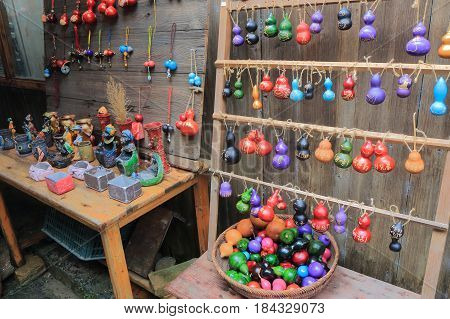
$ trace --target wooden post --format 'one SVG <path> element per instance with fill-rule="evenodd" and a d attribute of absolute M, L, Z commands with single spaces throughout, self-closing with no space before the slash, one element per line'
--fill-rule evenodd
<path fill-rule="evenodd" d="M 17 239 L 14 232 L 4 200 L 1 190 L 0 191 L 0 225 L 10 250 L 14 263 L 17 267 L 22 266 L 25 262 L 20 250 Z"/>
<path fill-rule="evenodd" d="M 133 297 L 129 275 L 122 243 L 120 231 L 118 224 L 109 225 L 104 231 L 101 232 L 101 236 L 106 260 L 115 297 L 118 299 L 132 299 Z"/>
<path fill-rule="evenodd" d="M 443 257 L 445 252 L 446 240 L 448 232 L 433 230 L 429 250 L 427 262 L 422 289 L 422 298 L 435 298 Z M 435 219 L 435 221 L 448 224 L 450 216 L 450 198 L 449 194 L 450 186 L 450 152 L 447 152 L 445 164 L 442 177 L 441 188 L 440 188 L 438 204 Z"/>
<path fill-rule="evenodd" d="M 226 1 L 222 1 L 220 11 L 218 46 L 217 59 L 229 59 L 230 55 L 231 41 L 231 33 L 232 25 L 230 17 L 228 13 Z M 212 248 L 217 237 L 218 211 L 219 197 L 218 199 L 219 180 L 218 176 L 212 176 L 211 180 L 209 234 L 208 235 L 208 259 L 211 260 L 211 254 Z M 221 121 L 214 120 L 213 127 L 213 134 L 211 160 L 211 165 L 212 169 L 218 169 L 220 166 L 221 158 L 221 154 L 223 147 L 223 126 Z M 225 82 L 225 75 L 223 69 L 216 69 L 216 76 L 215 98 L 214 111 L 215 113 L 226 112 L 226 102 L 223 97 L 222 94 Z"/>
<path fill-rule="evenodd" d="M 201 255 L 207 251 L 208 247 L 208 237 L 209 215 L 210 215 L 209 208 L 208 185 L 208 179 L 207 175 L 200 175 L 198 178 L 198 182 L 194 186 L 194 194 L 196 215 L 197 227 L 199 243 L 199 249 Z"/>
<path fill-rule="evenodd" d="M 3 1 L 0 1 L 0 57 L 1 57 L 6 78 L 9 79 L 13 78 L 15 75 L 15 61 L 12 48 L 10 30 L 8 20 L 7 12 L 5 7 Z"/>

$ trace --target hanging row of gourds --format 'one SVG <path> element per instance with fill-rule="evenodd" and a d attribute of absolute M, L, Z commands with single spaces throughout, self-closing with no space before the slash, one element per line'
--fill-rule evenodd
<path fill-rule="evenodd" d="M 247 70 L 251 81 L 253 102 L 252 107 L 257 110 L 262 108 L 263 106 L 260 96 L 260 90 L 266 94 L 272 92 L 275 97 L 279 99 L 289 99 L 293 102 L 299 102 L 305 99 L 310 100 L 314 98 L 315 87 L 323 80 L 322 73 L 325 73 L 324 88 L 322 95 L 324 101 L 330 102 L 335 100 L 336 94 L 332 89 L 333 85 L 333 81 L 331 75 L 331 69 L 329 72 L 315 68 L 308 67 L 299 72 L 299 70 L 293 70 L 293 78 L 290 84 L 288 79 L 285 74 L 285 70 L 281 70 L 274 84 L 271 79 L 270 74 L 270 69 L 264 70 L 262 80 L 258 85 L 260 77 L 258 68 L 256 74 L 256 81 L 253 81 L 249 68 L 239 68 L 235 71 L 229 68 L 225 68 L 224 72 L 226 79 L 223 91 L 223 97 L 232 97 L 241 100 L 244 96 L 242 77 L 242 73 Z M 434 115 L 438 116 L 445 115 L 448 110 L 445 99 L 448 92 L 447 83 L 449 77 L 445 78 L 436 76 L 436 83 L 434 87 L 434 101 L 430 107 L 430 112 Z M 379 73 L 372 73 L 369 68 L 371 75 L 370 86 L 365 98 L 367 102 L 372 105 L 378 105 L 384 102 L 386 98 L 386 91 L 381 86 L 383 71 Z M 420 73 L 420 63 L 417 69 L 411 74 L 398 73 L 393 69 L 394 74 L 398 77 L 396 93 L 398 97 L 403 98 L 410 96 L 412 86 L 417 80 Z M 343 83 L 343 89 L 341 93 L 342 100 L 349 101 L 355 99 L 356 72 L 352 72 L 347 74 L 346 78 Z M 232 88 L 231 81 L 231 75 L 236 72 L 236 79 Z M 303 86 L 303 74 L 306 69 L 306 82 Z M 319 76 L 318 80 L 314 83 L 313 76 L 315 73 Z M 414 74 L 418 69 L 418 72 L 414 78 Z"/>
<path fill-rule="evenodd" d="M 265 37 L 272 38 L 277 37 L 282 42 L 290 41 L 293 37 L 293 28 L 290 18 L 292 13 L 292 9 L 288 12 L 283 8 L 283 18 L 277 27 L 277 20 L 274 16 L 274 7 L 269 13 L 267 18 L 264 23 L 263 33 Z M 311 17 L 311 24 L 309 25 L 305 22 L 306 10 L 306 4 L 303 7 L 303 17 L 301 13 L 302 6 L 298 6 L 300 22 L 296 28 L 296 40 L 298 44 L 305 45 L 310 42 L 313 34 L 319 34 L 322 30 L 322 23 L 324 18 L 322 13 L 323 7 L 319 11 L 315 5 L 315 10 Z M 230 15 L 233 23 L 232 34 L 233 32 L 232 42 L 235 47 L 242 46 L 245 42 L 249 45 L 254 45 L 259 42 L 258 25 L 254 18 L 254 9 L 253 7 L 250 16 L 247 9 L 247 21 L 245 27 L 247 33 L 244 38 L 241 34 L 243 29 L 239 26 L 239 10 L 236 11 L 236 19 L 233 18 L 233 14 L 230 10 Z M 424 38 L 427 32 L 424 22 L 427 2 L 424 9 L 424 15 L 421 22 L 419 18 L 419 7 L 417 4 L 417 22 L 412 30 L 413 38 L 407 42 L 405 49 L 407 53 L 413 56 L 423 56 L 429 53 L 431 49 L 431 45 L 428 39 Z M 375 11 L 380 1 L 376 0 L 366 11 L 363 17 L 364 26 L 359 30 L 359 39 L 363 42 L 368 42 L 376 39 L 377 32 L 373 24 L 376 18 Z M 352 15 L 349 6 L 342 6 L 337 14 L 337 25 L 338 29 L 343 31 L 348 30 L 352 27 Z M 442 38 L 442 42 L 438 50 L 438 54 L 443 58 L 450 59 L 450 26 L 448 31 Z"/>

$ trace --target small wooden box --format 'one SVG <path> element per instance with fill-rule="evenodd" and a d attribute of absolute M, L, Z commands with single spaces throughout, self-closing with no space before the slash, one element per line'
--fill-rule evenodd
<path fill-rule="evenodd" d="M 105 191 L 108 187 L 108 182 L 116 176 L 112 170 L 105 168 L 101 166 L 97 166 L 85 171 L 84 176 L 85 183 L 87 187 L 91 188 L 99 192 Z"/>
<path fill-rule="evenodd" d="M 139 180 L 122 175 L 121 175 L 108 182 L 108 187 L 109 195 L 111 198 L 124 203 L 129 203 L 137 198 L 142 195 L 142 188 Z"/>
<path fill-rule="evenodd" d="M 79 161 L 69 166 L 68 171 L 68 173 L 78 180 L 84 180 L 84 174 L 85 172 L 93 167 L 94 166 L 90 165 L 88 161 Z"/>
<path fill-rule="evenodd" d="M 73 182 L 72 176 L 66 173 L 62 172 L 57 172 L 52 174 L 51 174 L 46 177 L 46 182 L 48 187 L 50 191 L 59 195 L 63 194 L 72 190 L 76 187 L 75 186 Z"/>
<path fill-rule="evenodd" d="M 36 181 L 44 181 L 47 176 L 54 173 L 54 170 L 52 166 L 47 162 L 37 162 L 39 163 L 32 164 L 29 169 L 29 177 Z"/>

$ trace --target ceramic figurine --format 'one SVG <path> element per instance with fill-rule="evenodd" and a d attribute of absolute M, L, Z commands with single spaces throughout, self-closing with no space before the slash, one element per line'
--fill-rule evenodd
<path fill-rule="evenodd" d="M 78 180 L 84 180 L 84 175 L 85 171 L 89 170 L 94 167 L 90 165 L 89 162 L 85 161 L 79 161 L 69 166 L 68 171 L 68 173 Z"/>
<path fill-rule="evenodd" d="M 77 146 L 81 161 L 93 162 L 95 160 L 95 156 L 92 144 L 90 141 L 80 141 Z"/>
<path fill-rule="evenodd" d="M 66 114 L 62 116 L 61 116 L 59 120 L 63 130 L 70 129 L 75 123 L 75 115 L 73 114 Z"/>
<path fill-rule="evenodd" d="M 94 142 L 93 129 L 94 129 L 91 118 L 86 118 L 82 119 L 76 120 L 75 124 L 80 126 L 81 130 L 80 131 L 81 140 L 84 141 Z"/>
<path fill-rule="evenodd" d="M 18 156 L 24 157 L 28 156 L 32 154 L 32 146 L 31 144 L 32 142 L 28 134 L 19 134 L 17 135 L 16 135 L 14 140 L 16 152 Z"/>
<path fill-rule="evenodd" d="M 146 168 L 137 172 L 131 176 L 136 179 L 140 182 L 142 187 L 146 187 L 156 185 L 160 183 L 163 179 L 164 175 L 164 168 L 162 160 L 158 153 L 154 152 L 151 155 L 151 161 L 146 164 Z"/>
<path fill-rule="evenodd" d="M 278 138 L 278 140 L 277 144 L 275 148 L 275 154 L 272 161 L 272 164 L 275 169 L 282 170 L 288 168 L 290 164 L 290 157 L 287 155 L 288 151 L 288 147 L 284 142 L 282 138 Z"/>
<path fill-rule="evenodd" d="M 364 212 L 358 219 L 358 226 L 353 230 L 352 235 L 354 240 L 359 243 L 366 243 L 370 241 L 371 237 L 371 232 L 369 228 L 370 226 L 371 221 L 368 213 Z"/>
<path fill-rule="evenodd" d="M 195 116 L 194 109 L 192 108 L 188 108 L 185 112 L 180 115 L 179 119 L 180 120 L 176 122 L 176 128 L 180 131 L 182 135 L 191 137 L 196 135 L 199 131 L 199 127 L 195 120 Z"/>
<path fill-rule="evenodd" d="M 311 152 L 309 149 L 310 144 L 309 146 L 308 136 L 307 134 L 303 134 L 298 140 L 297 142 L 296 151 L 296 155 L 297 159 L 304 161 L 310 158 L 311 154 Z"/>
<path fill-rule="evenodd" d="M 287 99 L 290 97 L 291 89 L 289 82 L 283 71 L 280 75 L 276 80 L 275 85 L 273 89 L 273 92 L 274 96 L 280 99 Z"/>
<path fill-rule="evenodd" d="M 372 10 L 368 10 L 363 16 L 363 20 L 365 24 L 366 25 L 362 27 L 359 32 L 359 37 L 361 41 L 366 42 L 371 41 L 375 39 L 377 34 L 376 30 L 372 25 L 374 22 L 376 18 L 375 14 Z"/>
<path fill-rule="evenodd" d="M 314 154 L 316 159 L 321 162 L 323 163 L 327 163 L 333 160 L 334 156 L 334 152 L 332 149 L 332 145 L 329 139 L 328 138 L 324 138 L 319 144 L 318 148 L 316 149 Z"/>
<path fill-rule="evenodd" d="M 323 100 L 328 101 L 326 102 L 333 101 L 335 98 L 335 94 L 332 90 L 332 86 L 333 84 L 331 79 L 329 78 L 331 77 L 327 77 L 324 82 L 324 86 L 325 90 L 322 96 Z"/>
<path fill-rule="evenodd" d="M 411 76 L 407 74 L 404 74 L 399 77 L 397 81 L 398 87 L 396 91 L 397 96 L 401 98 L 405 98 L 411 95 L 411 88 L 413 81 L 411 78 Z"/>
<path fill-rule="evenodd" d="M 105 167 L 108 168 L 114 167 L 116 164 L 115 160 L 117 155 L 117 144 L 115 140 L 116 129 L 110 124 L 105 127 L 105 129 L 102 135 L 103 140 L 98 146 L 95 151 L 95 155 L 100 164 Z"/>
<path fill-rule="evenodd" d="M 8 124 L 8 128 L 11 133 L 11 134 L 14 139 L 16 131 L 13 120 L 11 119 L 13 118 L 8 118 L 7 120 Z"/>
<path fill-rule="evenodd" d="M 121 134 L 120 142 L 122 147 L 120 155 L 116 159 L 116 164 L 121 174 L 126 176 L 130 176 L 136 172 L 138 166 L 139 160 L 137 151 L 132 133 L 128 130 L 124 130 Z"/>
<path fill-rule="evenodd" d="M 164 169 L 164 173 L 167 174 L 171 171 L 171 167 L 167 160 L 166 155 L 164 148 L 162 133 L 162 128 L 163 126 L 161 122 L 152 122 L 144 124 L 144 129 L 147 133 L 149 142 L 148 147 L 151 151 L 157 153 L 160 157 L 162 161 Z"/>
<path fill-rule="evenodd" d="M 274 37 L 278 35 L 277 21 L 273 13 L 274 12 L 269 12 L 268 18 L 265 21 L 264 34 L 265 36 L 270 38 Z"/>
<path fill-rule="evenodd" d="M 85 171 L 84 176 L 84 181 L 86 186 L 99 192 L 105 191 L 108 187 L 108 182 L 113 179 L 115 175 L 113 171 L 102 166 L 97 166 L 92 168 Z"/>
<path fill-rule="evenodd" d="M 321 11 L 320 10 L 316 10 L 311 17 L 311 20 L 312 22 L 310 26 L 310 32 L 314 34 L 318 34 L 321 32 L 322 28 L 321 29 L 321 24 L 323 21 L 323 15 Z"/>
<path fill-rule="evenodd" d="M 413 34 L 414 38 L 409 41 L 406 45 L 406 52 L 411 55 L 416 56 L 421 56 L 425 55 L 430 51 L 431 47 L 430 43 L 425 37 L 427 30 L 425 26 L 422 22 L 419 22 L 413 29 Z"/>
<path fill-rule="evenodd" d="M 311 39 L 311 37 L 310 26 L 304 21 L 302 21 L 297 25 L 296 30 L 297 34 L 296 35 L 296 41 L 301 45 L 305 45 L 309 43 Z"/>
<path fill-rule="evenodd" d="M 233 129 L 229 127 L 226 134 L 226 149 L 222 152 L 222 157 L 225 162 L 226 163 L 231 165 L 235 164 L 239 162 L 241 157 L 241 154 L 239 150 L 235 145 L 236 139 L 234 134 L 232 130 Z"/>
<path fill-rule="evenodd" d="M 393 224 L 390 228 L 391 244 L 390 242 L 389 248 L 391 251 L 396 252 L 400 252 L 400 251 L 402 247 L 401 242 L 400 244 L 399 239 L 403 237 L 404 231 L 404 225 L 400 222 L 398 222 Z"/>
<path fill-rule="evenodd" d="M 294 221 L 297 226 L 303 226 L 308 223 L 308 218 L 306 213 L 307 209 L 307 205 L 305 201 L 301 199 L 296 199 L 293 203 L 293 208 L 295 212 L 295 213 L 293 217 Z"/>
<path fill-rule="evenodd" d="M 335 215 L 335 222 L 333 226 L 333 230 L 334 229 L 336 233 L 341 234 L 345 232 L 346 230 L 346 228 L 347 214 L 346 214 L 343 206 L 340 206 L 338 211 Z"/>
<path fill-rule="evenodd" d="M 8 150 L 13 149 L 15 144 L 14 143 L 13 137 L 11 131 L 8 129 L 0 129 L 0 150 Z"/>
<path fill-rule="evenodd" d="M 302 91 L 300 90 L 299 85 L 299 81 L 298 79 L 294 79 L 292 82 L 292 90 L 289 97 L 291 101 L 296 102 L 298 102 L 304 99 L 304 95 Z"/>
<path fill-rule="evenodd" d="M 57 134 L 55 135 L 54 136 L 54 142 L 56 147 L 56 151 L 49 151 L 48 157 L 48 161 L 53 167 L 58 168 L 65 168 L 71 163 L 73 155 L 72 153 L 68 151 L 65 145 L 66 143 L 64 139 L 62 134 Z"/>
<path fill-rule="evenodd" d="M 80 160 L 81 158 L 79 150 L 79 145 L 83 140 L 81 134 L 82 129 L 80 125 L 76 124 L 70 128 L 70 136 L 70 140 L 71 144 L 70 144 L 72 151 L 74 155 L 73 160 L 76 161 Z"/>
<path fill-rule="evenodd" d="M 95 24 L 97 20 L 96 16 L 93 10 L 93 9 L 95 5 L 95 0 L 87 0 L 86 4 L 87 6 L 87 11 L 85 11 L 82 15 L 82 22 L 88 25 Z"/>
<path fill-rule="evenodd" d="M 311 221 L 311 225 L 315 231 L 320 232 L 324 232 L 328 230 L 330 225 L 330 223 L 328 215 L 328 210 L 323 201 L 320 201 L 316 206 L 313 211 L 313 218 Z"/>
<path fill-rule="evenodd" d="M 241 35 L 242 30 L 239 25 L 235 24 L 232 29 L 233 34 L 233 38 L 232 41 L 233 45 L 237 47 L 243 45 L 244 43 L 244 39 Z"/>
<path fill-rule="evenodd" d="M 101 128 L 102 133 L 105 129 L 107 125 L 111 124 L 110 121 L 110 115 L 107 110 L 106 107 L 102 106 L 103 107 L 100 107 L 97 113 L 97 117 L 99 121 Z"/>
<path fill-rule="evenodd" d="M 447 84 L 443 77 L 440 77 L 437 81 L 434 87 L 433 94 L 434 92 L 434 101 L 431 105 L 430 107 L 430 111 L 433 115 L 440 116 L 447 114 L 447 110 L 448 110 L 447 106 L 445 103 L 446 96 L 448 92 Z"/>
<path fill-rule="evenodd" d="M 280 23 L 279 28 L 278 37 L 281 42 L 286 42 L 291 40 L 293 35 L 292 32 L 292 24 L 289 19 L 290 18 L 290 14 L 283 13 L 283 19 Z"/>
<path fill-rule="evenodd" d="M 341 30 L 349 30 L 352 26 L 352 22 L 351 18 L 352 16 L 351 12 L 348 8 L 344 6 L 339 11 L 337 15 L 338 23 L 338 29 Z"/>
<path fill-rule="evenodd" d="M 31 165 L 29 169 L 29 177 L 36 181 L 44 181 L 47 176 L 53 174 L 54 170 L 52 166 L 47 162 L 39 162 Z"/>
<path fill-rule="evenodd" d="M 258 26 L 254 19 L 254 17 L 253 16 L 248 18 L 247 22 L 245 27 L 247 32 L 248 32 L 245 37 L 245 42 L 249 45 L 253 45 L 258 43 L 259 41 L 259 37 L 256 32 L 258 28 Z"/>
<path fill-rule="evenodd" d="M 113 179 L 108 182 L 108 191 L 110 198 L 119 201 L 123 203 L 129 203 L 137 198 L 142 195 L 142 190 L 141 183 L 137 180 L 133 178 L 128 177 L 124 175 L 121 175 Z"/>
<path fill-rule="evenodd" d="M 33 122 L 33 118 L 30 113 L 26 115 L 23 126 L 24 127 L 24 131 L 27 131 L 29 135 L 30 139 L 34 138 L 37 136 L 38 132 Z"/>
<path fill-rule="evenodd" d="M 249 212 L 250 208 L 250 204 L 251 196 L 253 192 L 253 188 L 248 188 L 244 190 L 244 192 L 238 197 L 240 197 L 239 201 L 236 203 L 236 207 L 237 211 L 243 214 Z"/>
<path fill-rule="evenodd" d="M 352 152 L 353 146 L 351 141 L 347 138 L 345 138 L 343 143 L 340 146 L 340 152 L 336 153 L 334 160 L 335 165 L 339 167 L 344 169 L 349 168 L 352 164 L 352 158 L 350 154 Z"/>
<path fill-rule="evenodd" d="M 46 176 L 46 181 L 48 189 L 52 192 L 58 195 L 61 195 L 70 191 L 74 189 L 75 187 L 74 183 L 73 182 L 72 176 L 66 173 L 62 172 L 57 172 Z"/>
<path fill-rule="evenodd" d="M 386 93 L 384 89 L 382 88 L 381 87 L 381 75 L 378 73 L 374 74 L 373 73 L 370 83 L 370 88 L 367 93 L 366 96 L 366 100 L 369 104 L 373 105 L 377 105 L 383 103 L 386 97 Z"/>
<path fill-rule="evenodd" d="M 36 139 L 32 141 L 31 146 L 32 144 L 32 153 L 35 158 L 38 162 L 41 162 L 45 160 L 49 154 L 48 151 L 47 145 L 45 139 L 37 138 Z"/>
<path fill-rule="evenodd" d="M 372 163 L 370 158 L 371 158 L 374 153 L 374 147 L 371 141 L 367 140 L 368 141 L 365 141 L 361 148 L 360 152 L 361 154 L 355 157 L 352 162 L 352 165 L 355 170 L 360 173 L 365 173 L 369 172 L 372 168 Z"/>
<path fill-rule="evenodd" d="M 442 58 L 446 59 L 450 59 L 450 23 L 447 31 L 441 39 L 441 44 L 438 50 L 438 55 Z"/>
<path fill-rule="evenodd" d="M 388 149 L 382 141 L 378 140 L 376 144 L 374 149 L 374 153 L 376 156 L 376 158 L 374 162 L 374 166 L 377 171 L 383 173 L 387 173 L 391 171 L 395 168 L 395 161 L 388 153 Z"/>
<path fill-rule="evenodd" d="M 143 121 L 144 119 L 142 113 L 138 113 L 134 115 L 135 120 L 132 124 L 132 128 L 131 130 L 134 138 L 136 142 L 136 145 L 141 145 L 145 140 L 145 134 L 143 125 Z"/>

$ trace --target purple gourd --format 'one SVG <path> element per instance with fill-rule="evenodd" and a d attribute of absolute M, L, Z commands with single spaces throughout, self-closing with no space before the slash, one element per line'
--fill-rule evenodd
<path fill-rule="evenodd" d="M 361 41 L 366 42 L 371 41 L 375 39 L 377 34 L 376 30 L 372 25 L 374 22 L 376 18 L 375 14 L 372 10 L 368 10 L 363 16 L 363 20 L 365 24 L 366 25 L 362 27 L 359 32 L 359 37 Z"/>
<path fill-rule="evenodd" d="M 333 227 L 336 233 L 341 234 L 345 232 L 346 231 L 346 227 L 347 215 L 345 212 L 344 208 L 341 206 L 335 216 L 335 219 Z"/>
<path fill-rule="evenodd" d="M 234 35 L 232 41 L 233 45 L 235 46 L 239 46 L 243 45 L 245 40 L 244 39 L 241 35 L 242 30 L 240 26 L 236 24 L 235 24 L 232 29 L 232 31 Z"/>
<path fill-rule="evenodd" d="M 366 96 L 366 100 L 369 104 L 373 105 L 377 105 L 383 103 L 386 97 L 386 93 L 384 89 L 381 88 L 381 75 L 378 73 L 374 74 L 373 73 L 370 83 L 370 88 L 367 93 Z"/>
<path fill-rule="evenodd" d="M 396 91 L 397 96 L 401 98 L 405 98 L 411 95 L 411 88 L 413 81 L 411 78 L 412 77 L 408 74 L 404 74 L 399 77 L 397 81 L 398 87 Z"/>
<path fill-rule="evenodd" d="M 290 158 L 287 154 L 288 152 L 288 147 L 284 142 L 282 138 L 279 138 L 276 146 L 275 149 L 276 154 L 274 155 L 272 163 L 273 167 L 276 169 L 282 170 L 288 168 L 290 164 Z"/>
<path fill-rule="evenodd" d="M 321 11 L 320 10 L 316 10 L 311 17 L 311 20 L 312 22 L 310 26 L 310 32 L 314 34 L 318 34 L 321 32 L 322 28 L 321 29 L 321 24 L 323 21 L 323 16 Z"/>
<path fill-rule="evenodd" d="M 223 181 L 220 186 L 219 191 L 219 196 L 223 198 L 227 198 L 231 196 L 232 194 L 232 187 L 230 183 L 226 181 Z"/>
<path fill-rule="evenodd" d="M 258 212 L 262 206 L 261 205 L 261 198 L 256 190 L 253 190 L 250 201 L 251 209 L 251 215 L 255 217 L 259 216 L 258 215 Z"/>
<path fill-rule="evenodd" d="M 413 56 L 421 56 L 425 55 L 430 52 L 431 46 L 429 40 L 425 38 L 427 31 L 425 25 L 420 21 L 413 29 L 413 37 L 406 45 L 406 52 Z"/>

